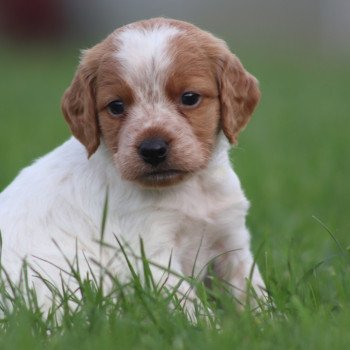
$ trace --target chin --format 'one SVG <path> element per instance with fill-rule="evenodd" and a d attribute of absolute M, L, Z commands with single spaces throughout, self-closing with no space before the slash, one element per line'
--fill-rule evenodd
<path fill-rule="evenodd" d="M 189 178 L 190 174 L 183 171 L 173 170 L 165 170 L 161 171 L 155 171 L 148 173 L 144 174 L 137 179 L 137 183 L 144 188 L 156 189 L 170 187 L 178 184 Z"/>

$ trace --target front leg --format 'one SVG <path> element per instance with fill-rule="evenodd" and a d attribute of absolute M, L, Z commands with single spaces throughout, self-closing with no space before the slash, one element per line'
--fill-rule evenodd
<path fill-rule="evenodd" d="M 257 266 L 254 261 L 250 248 L 250 235 L 245 225 L 216 242 L 216 249 L 218 249 L 218 256 L 215 260 L 214 265 L 214 270 L 219 277 L 228 282 L 232 293 L 242 307 L 248 303 L 252 308 L 256 308 L 260 305 L 265 304 L 268 300 L 264 282 Z"/>
<path fill-rule="evenodd" d="M 154 255 L 148 260 L 147 264 L 149 267 L 152 278 L 157 288 L 165 289 L 171 293 L 175 291 L 177 299 L 181 307 L 190 321 L 195 323 L 196 321 L 195 304 L 200 305 L 199 299 L 196 295 L 194 288 L 184 277 L 180 262 L 175 254 L 167 249 L 164 249 L 162 252 Z M 177 307 L 177 305 L 173 305 L 173 307 Z"/>

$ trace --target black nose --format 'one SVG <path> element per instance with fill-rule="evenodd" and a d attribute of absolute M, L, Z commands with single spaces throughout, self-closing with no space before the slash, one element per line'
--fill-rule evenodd
<path fill-rule="evenodd" d="M 156 166 L 165 160 L 167 156 L 168 149 L 168 145 L 163 139 L 159 138 L 154 138 L 150 139 L 147 139 L 142 142 L 139 146 L 138 152 L 144 161 L 145 162 L 151 164 L 152 166 Z"/>

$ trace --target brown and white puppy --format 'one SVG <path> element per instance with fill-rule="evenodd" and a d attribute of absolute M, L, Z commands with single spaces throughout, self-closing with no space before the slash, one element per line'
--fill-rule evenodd
<path fill-rule="evenodd" d="M 175 272 L 166 278 L 167 287 L 176 286 L 179 276 L 187 276 L 193 272 L 201 278 L 205 276 L 207 264 L 213 260 L 215 272 L 232 285 L 232 294 L 244 303 L 246 296 L 247 279 L 251 276 L 251 284 L 259 297 L 264 296 L 264 283 L 256 266 L 251 274 L 253 259 L 250 250 L 250 236 L 245 224 L 245 217 L 249 206 L 228 158 L 229 143 L 235 143 L 239 132 L 247 124 L 258 102 L 260 94 L 256 79 L 245 70 L 237 57 L 231 53 L 223 41 L 190 24 L 175 20 L 158 18 L 131 24 L 118 29 L 94 47 L 83 52 L 82 59 L 72 83 L 63 96 L 62 109 L 74 137 L 21 172 L 11 185 L 0 194 L 0 227 L 3 237 L 3 264 L 12 276 L 19 276 L 22 258 L 44 270 L 53 283 L 59 286 L 62 275 L 57 266 L 67 270 L 65 259 L 53 241 L 58 242 L 68 259 L 81 258 L 81 273 L 90 269 L 82 254 L 106 264 L 111 273 L 123 279 L 129 279 L 124 259 L 112 249 L 101 249 L 96 242 L 100 235 L 102 213 L 107 188 L 109 193 L 108 214 L 104 235 L 105 242 L 115 246 L 115 234 L 134 252 L 139 252 L 140 236 L 144 243 L 147 257 L 153 262 L 152 269 L 156 279 L 164 279 L 164 271 L 158 266 L 167 266 L 171 256 L 171 270 Z M 184 281 L 179 290 L 183 295 L 188 293 L 190 286 Z M 34 280 L 35 287 L 44 289 L 39 280 Z M 76 250 L 76 239 L 80 248 Z M 140 263 L 135 259 L 136 268 Z"/>

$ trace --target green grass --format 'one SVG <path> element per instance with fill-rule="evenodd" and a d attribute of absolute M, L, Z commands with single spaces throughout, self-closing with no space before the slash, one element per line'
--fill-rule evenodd
<path fill-rule="evenodd" d="M 85 296 L 76 312 L 66 310 L 59 325 L 53 317 L 45 320 L 35 308 L 31 310 L 24 306 L 20 293 L 0 321 L 0 349 L 67 349 L 72 348 L 195 349 L 347 349 L 350 343 L 350 255 L 349 251 L 350 167 L 350 148 L 348 144 L 350 125 L 350 70 L 348 62 L 309 56 L 282 56 L 269 51 L 268 55 L 243 53 L 242 61 L 261 81 L 262 101 L 250 124 L 240 138 L 239 147 L 232 151 L 233 162 L 252 205 L 248 221 L 252 234 L 254 252 L 260 251 L 257 259 L 277 309 L 254 316 L 248 311 L 236 312 L 234 303 L 224 291 L 214 287 L 214 299 L 201 287 L 202 298 L 210 303 L 214 311 L 213 322 L 221 326 L 219 330 L 200 321 L 198 325 L 189 324 L 181 311 L 167 307 L 173 300 L 170 296 L 166 297 L 155 288 L 140 286 L 137 277 L 127 288 L 129 293 L 124 294 L 117 288 L 115 294 L 119 298 L 103 297 L 97 284 L 84 282 L 81 286 Z M 22 167 L 62 142 L 69 134 L 61 115 L 59 104 L 61 95 L 71 80 L 76 64 L 76 54 L 73 50 L 63 53 L 40 51 L 33 53 L 12 54 L 1 51 L 0 62 L 0 189 L 4 188 Z"/>

